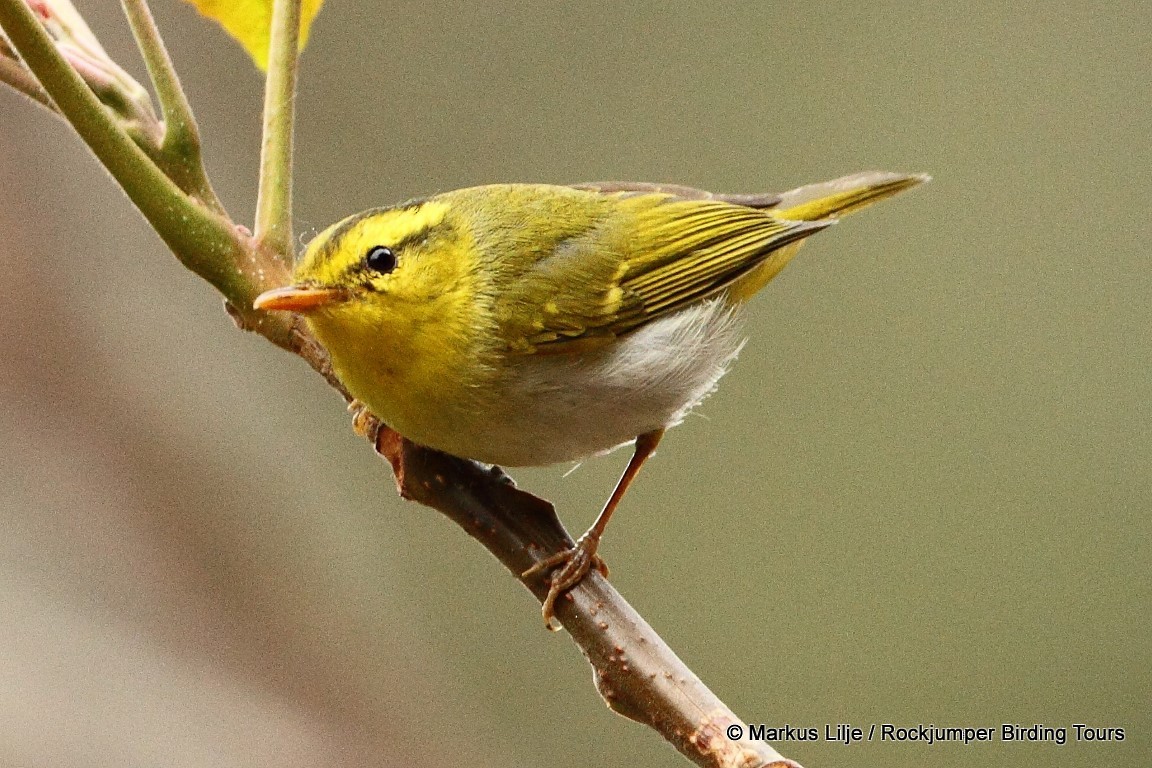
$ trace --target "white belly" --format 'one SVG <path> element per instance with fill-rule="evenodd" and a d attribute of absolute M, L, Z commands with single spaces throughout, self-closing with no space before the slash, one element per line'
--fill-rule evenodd
<path fill-rule="evenodd" d="M 678 424 L 688 411 L 713 391 L 742 346 L 739 311 L 722 299 L 704 302 L 648 325 L 597 351 L 576 355 L 529 355 L 515 359 L 507 374 L 495 385 L 487 412 L 475 419 L 464 417 L 454 436 L 455 449 L 463 455 L 482 461 L 510 466 L 543 465 L 575 460 L 607 451 L 646 432 Z"/>

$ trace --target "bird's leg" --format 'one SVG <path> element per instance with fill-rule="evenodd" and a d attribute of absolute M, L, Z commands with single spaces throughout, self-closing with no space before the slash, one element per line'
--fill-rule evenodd
<path fill-rule="evenodd" d="M 560 628 L 554 622 L 554 605 L 559 596 L 579 583 L 593 566 L 606 577 L 608 571 L 603 561 L 596 553 L 602 536 L 614 511 L 644 463 L 654 452 L 664 433 L 664 428 L 640 435 L 636 438 L 634 452 L 611 495 L 593 524 L 576 542 L 573 548 L 557 553 L 538 562 L 521 575 L 528 577 L 561 565 L 551 576 L 549 590 L 542 606 L 542 613 L 547 627 L 553 631 Z"/>

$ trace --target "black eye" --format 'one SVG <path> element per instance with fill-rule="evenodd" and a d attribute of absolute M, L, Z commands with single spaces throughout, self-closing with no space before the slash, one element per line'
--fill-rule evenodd
<path fill-rule="evenodd" d="M 391 273 L 397 267 L 397 258 L 393 251 L 387 247 L 378 245 L 370 248 L 365 257 L 365 265 L 371 270 L 383 274 Z"/>

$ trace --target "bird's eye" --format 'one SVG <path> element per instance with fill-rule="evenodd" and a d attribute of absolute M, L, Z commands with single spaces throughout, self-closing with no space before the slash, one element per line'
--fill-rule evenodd
<path fill-rule="evenodd" d="M 391 249 L 385 246 L 378 245 L 370 248 L 365 257 L 365 265 L 371 270 L 381 274 L 388 274 L 395 270 L 397 263 L 397 257 Z"/>

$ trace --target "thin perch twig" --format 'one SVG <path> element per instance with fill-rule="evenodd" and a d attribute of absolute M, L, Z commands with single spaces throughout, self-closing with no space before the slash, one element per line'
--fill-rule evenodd
<path fill-rule="evenodd" d="M 766 742 L 747 739 L 748 728 L 673 652 L 652 628 L 599 572 L 594 571 L 557 602 L 556 616 L 593 667 L 597 689 L 611 710 L 653 728 L 690 760 L 708 768 L 799 768 L 798 764 L 783 757 Z M 393 467 L 400 495 L 441 511 L 492 552 L 517 578 L 543 556 L 574 545 L 559 520 L 551 503 L 518 489 L 503 471 L 416 446 L 370 418 L 361 427 Z M 520 580 L 541 602 L 547 596 L 548 585 L 541 579 Z M 730 725 L 741 725 L 741 739 L 733 740 L 726 735 Z"/>

